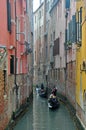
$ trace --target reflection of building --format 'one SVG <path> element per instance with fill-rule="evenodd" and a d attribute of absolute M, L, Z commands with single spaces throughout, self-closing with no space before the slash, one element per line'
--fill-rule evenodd
<path fill-rule="evenodd" d="M 33 40 L 32 17 L 32 0 L 27 0 L 29 1 L 24 0 L 18 1 L 20 0 L 11 1 L 13 0 L 6 0 L 8 1 L 3 0 L 3 2 L 0 1 L 0 12 L 2 12 L 0 15 L 1 19 L 0 24 L 1 31 L 0 32 L 0 74 L 0 100 L 0 129 L 3 130 L 4 130 L 8 122 L 11 117 L 13 111 L 16 111 L 20 106 L 20 105 L 24 104 L 31 93 L 32 91 L 32 82 L 30 82 L 30 84 L 27 83 L 29 79 L 28 76 L 29 70 L 31 66 L 32 68 L 32 49 L 33 45 L 32 44 Z"/>
<path fill-rule="evenodd" d="M 84 124 L 84 125 L 86 129 L 86 105 L 85 107 L 86 100 L 85 102 L 86 98 L 86 1 L 84 0 L 83 1 L 81 0 L 79 1 L 77 1 L 76 5 L 77 9 L 76 9 L 77 11 L 76 12 L 77 28 L 77 47 L 76 62 L 76 102 L 77 116 L 82 123 Z"/>

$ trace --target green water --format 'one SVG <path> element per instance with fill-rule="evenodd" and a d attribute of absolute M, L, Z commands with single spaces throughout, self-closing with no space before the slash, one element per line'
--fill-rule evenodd
<path fill-rule="evenodd" d="M 33 102 L 30 106 L 28 111 L 24 116 L 18 123 L 15 127 L 14 130 L 76 130 L 76 129 L 72 120 L 68 111 L 64 105 L 62 103 L 59 108 L 59 109 L 52 111 L 53 110 L 49 110 L 47 103 L 47 99 L 40 98 L 40 97 L 35 94 L 34 95 Z"/>

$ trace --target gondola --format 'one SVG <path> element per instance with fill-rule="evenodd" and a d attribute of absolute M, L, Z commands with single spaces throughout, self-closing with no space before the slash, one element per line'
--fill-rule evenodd
<path fill-rule="evenodd" d="M 47 93 L 45 89 L 44 91 L 40 91 L 39 94 L 40 97 L 47 98 Z"/>
<path fill-rule="evenodd" d="M 50 109 L 54 109 L 59 108 L 60 103 L 59 102 L 57 98 L 49 98 L 48 101 L 48 106 Z"/>
<path fill-rule="evenodd" d="M 47 98 L 48 92 L 47 93 L 47 88 L 45 89 L 42 90 L 42 88 L 39 93 L 39 96 L 45 98 Z"/>

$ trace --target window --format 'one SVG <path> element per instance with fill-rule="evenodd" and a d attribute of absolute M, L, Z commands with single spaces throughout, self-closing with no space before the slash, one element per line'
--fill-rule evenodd
<path fill-rule="evenodd" d="M 59 1 L 57 11 L 58 9 L 58 13 L 57 16 L 59 20 L 62 16 L 62 1 Z"/>
<path fill-rule="evenodd" d="M 60 80 L 60 69 L 58 69 L 58 80 Z"/>
<path fill-rule="evenodd" d="M 55 32 L 53 32 L 53 40 L 55 40 Z"/>
<path fill-rule="evenodd" d="M 51 43 L 53 39 L 52 38 L 52 33 L 51 36 Z"/>
<path fill-rule="evenodd" d="M 22 60 L 20 60 L 20 73 L 22 73 Z"/>
<path fill-rule="evenodd" d="M 16 72 L 18 75 L 18 58 L 16 58 Z"/>
<path fill-rule="evenodd" d="M 9 57 L 11 58 L 10 61 L 10 74 L 14 74 L 14 56 L 12 55 Z"/>
<path fill-rule="evenodd" d="M 36 22 L 36 15 L 35 17 L 35 24 Z"/>
<path fill-rule="evenodd" d="M 24 27 L 25 37 L 25 41 L 27 41 L 27 25 L 25 20 L 24 23 Z M 20 30 L 20 29 L 19 28 L 19 30 Z"/>
<path fill-rule="evenodd" d="M 35 52 L 35 62 L 36 60 L 36 50 Z"/>
<path fill-rule="evenodd" d="M 60 47 L 59 38 L 58 38 L 54 41 L 53 52 L 53 56 L 59 55 L 61 53 L 59 51 Z"/>
<path fill-rule="evenodd" d="M 76 38 L 77 34 L 76 29 L 76 15 L 73 15 L 72 18 L 72 24 L 73 30 L 72 34 L 73 38 L 73 42 L 76 42 Z"/>
<path fill-rule="evenodd" d="M 46 45 L 46 59 L 47 61 L 48 53 L 48 47 Z"/>
<path fill-rule="evenodd" d="M 46 12 L 48 12 L 49 8 L 49 0 L 46 4 Z"/>
<path fill-rule="evenodd" d="M 77 31 L 76 24 L 76 15 L 74 15 L 73 14 L 72 19 L 68 24 L 68 28 L 66 34 L 67 32 L 66 36 L 67 34 L 67 45 L 71 45 L 72 43 L 76 42 L 76 38 L 77 34 L 76 29 Z"/>
<path fill-rule="evenodd" d="M 11 6 L 9 0 L 7 0 L 7 28 L 10 33 L 11 31 Z"/>
<path fill-rule="evenodd" d="M 81 26 L 82 22 L 82 6 L 79 11 L 77 13 L 78 17 L 77 26 L 77 42 L 81 44 L 82 36 L 82 24 Z"/>
<path fill-rule="evenodd" d="M 6 84 L 7 80 L 6 82 L 7 76 L 7 71 L 5 70 L 3 70 L 4 80 L 4 95 L 6 92 Z"/>
<path fill-rule="evenodd" d="M 41 26 L 39 29 L 39 35 L 41 38 Z"/>
<path fill-rule="evenodd" d="M 39 19 L 41 19 L 41 11 L 39 11 Z"/>
<path fill-rule="evenodd" d="M 16 40 L 20 41 L 20 33 L 19 35 L 20 29 L 20 21 L 18 17 L 16 19 L 16 33 L 17 37 L 16 35 Z"/>
<path fill-rule="evenodd" d="M 28 13 L 28 4 L 27 0 L 26 1 L 26 13 Z"/>

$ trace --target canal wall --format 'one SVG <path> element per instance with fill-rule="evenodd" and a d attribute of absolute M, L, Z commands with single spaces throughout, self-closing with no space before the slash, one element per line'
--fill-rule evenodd
<path fill-rule="evenodd" d="M 64 96 L 64 94 L 59 93 L 61 92 L 57 92 L 57 97 L 58 97 L 60 102 L 64 104 L 67 108 L 71 116 L 71 117 L 73 120 L 75 124 L 77 130 L 85 130 L 83 125 L 77 116 L 75 107 L 74 107 L 70 101 L 70 98 L 68 101 L 68 98 Z M 52 89 L 53 88 L 49 86 L 48 89 L 48 98 L 51 93 Z M 52 84 L 51 86 L 53 86 Z"/>
<path fill-rule="evenodd" d="M 76 114 L 76 110 L 70 102 L 66 97 L 59 93 L 57 93 L 57 95 L 61 103 L 65 103 L 64 104 L 67 108 L 74 122 L 77 129 L 78 130 L 85 130 L 83 126 L 78 118 Z"/>
<path fill-rule="evenodd" d="M 5 130 L 13 130 L 14 127 L 21 118 L 28 110 L 29 107 L 32 102 L 33 98 L 33 91 L 27 99 L 25 103 L 26 104 L 21 105 L 19 109 L 13 113 L 13 114 Z"/>
<path fill-rule="evenodd" d="M 0 130 L 4 130 L 4 129 L 8 123 L 9 122 L 8 113 L 8 101 L 7 97 L 8 93 L 8 89 L 7 84 L 5 86 L 6 81 L 5 83 L 4 72 L 3 68 L 0 68 Z"/>

